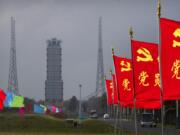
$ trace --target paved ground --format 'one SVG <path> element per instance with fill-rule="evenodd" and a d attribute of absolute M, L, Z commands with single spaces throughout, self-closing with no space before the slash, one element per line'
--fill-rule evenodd
<path fill-rule="evenodd" d="M 158 126 L 156 128 L 148 127 L 141 127 L 139 123 L 138 124 L 138 133 L 148 133 L 150 135 L 161 135 L 161 126 L 159 123 Z M 123 133 L 130 132 L 135 132 L 134 123 L 134 121 L 132 121 L 122 120 L 120 124 L 119 122 L 119 126 L 118 126 L 122 133 L 123 131 Z M 164 135 L 180 135 L 180 129 L 176 129 L 175 127 L 166 126 L 165 124 L 164 129 Z M 104 121 L 109 123 L 113 125 L 114 124 L 114 120 L 104 120 Z"/>

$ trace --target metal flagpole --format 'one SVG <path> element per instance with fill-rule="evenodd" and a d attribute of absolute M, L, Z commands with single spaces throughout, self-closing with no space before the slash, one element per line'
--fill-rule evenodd
<path fill-rule="evenodd" d="M 116 107 L 114 103 L 114 87 L 113 90 L 113 94 L 112 95 L 113 99 L 112 97 L 113 101 L 113 114 L 114 128 L 114 134 L 116 135 Z M 110 69 L 110 74 L 112 78 L 112 76 L 112 69 Z M 112 79 L 112 83 L 113 83 L 113 79 Z"/>
<path fill-rule="evenodd" d="M 108 104 L 108 100 L 109 96 L 108 98 L 108 92 L 106 92 L 106 96 L 107 102 L 106 111 L 109 115 L 110 117 L 110 110 L 111 112 L 110 107 L 111 105 Z M 104 77 L 104 81 L 106 81 L 106 74 Z"/>
<path fill-rule="evenodd" d="M 179 128 L 180 124 L 179 123 L 179 103 L 177 99 L 176 102 L 176 128 Z"/>
<path fill-rule="evenodd" d="M 118 135 L 120 130 L 119 127 L 119 123 L 120 111 L 120 107 L 118 103 L 117 107 L 118 111 L 117 118 L 117 135 Z"/>
<path fill-rule="evenodd" d="M 115 123 L 115 135 L 117 135 L 117 127 L 118 115 L 118 105 L 116 106 L 116 110 Z"/>
<path fill-rule="evenodd" d="M 114 135 L 116 135 L 116 106 L 114 104 Z"/>
<path fill-rule="evenodd" d="M 112 89 L 112 95 L 111 93 L 112 99 L 112 103 L 113 101 L 112 106 L 112 113 L 113 115 L 112 114 L 114 120 L 115 107 L 114 104 L 114 98 L 113 93 L 114 95 L 114 89 Z M 110 68 L 110 75 L 112 78 L 112 70 Z M 113 80 L 112 79 L 112 81 L 113 81 Z"/>
<path fill-rule="evenodd" d="M 117 120 L 117 135 L 119 134 L 119 117 L 120 113 L 119 104 L 119 102 L 117 106 L 118 111 Z"/>
<path fill-rule="evenodd" d="M 119 123 L 120 127 L 119 125 L 120 130 L 119 133 L 120 135 L 123 134 L 122 124 L 121 119 L 122 121 L 122 108 L 119 103 L 120 114 L 119 115 Z"/>
<path fill-rule="evenodd" d="M 139 134 L 138 133 L 137 124 L 137 120 L 136 107 L 136 101 L 135 88 L 135 81 L 133 67 L 133 60 L 131 64 L 132 66 L 132 70 L 133 80 L 134 94 L 134 119 L 135 131 L 135 135 Z M 129 30 L 130 40 L 134 39 L 133 38 L 133 30 L 131 26 Z M 131 47 L 131 52 L 133 58 L 133 54 L 132 49 Z M 131 42 L 131 44 L 132 44 L 132 43 Z"/>
<path fill-rule="evenodd" d="M 110 118 L 112 118 L 112 105 L 110 105 Z"/>
<path fill-rule="evenodd" d="M 160 91 L 161 95 L 160 93 L 161 107 L 161 134 L 164 135 L 164 113 L 163 98 L 163 91 L 162 76 L 162 72 L 161 68 L 162 70 L 161 61 L 161 30 L 160 25 L 161 11 L 161 4 L 160 0 L 158 0 L 157 13 L 158 18 L 159 32 L 159 39 L 158 52 L 159 60 L 160 58 L 159 65 L 160 79 Z"/>
<path fill-rule="evenodd" d="M 117 82 L 118 84 L 116 73 L 115 76 L 116 86 L 114 85 L 112 86 L 115 86 L 117 91 L 117 93 L 116 93 L 118 97 L 118 102 L 117 109 L 116 112 L 117 110 L 116 115 L 116 130 L 119 125 L 119 113 L 120 109 L 119 111 L 120 104 L 118 91 Z M 114 59 L 113 57 L 114 55 L 114 48 L 112 48 L 112 59 Z M 115 133 L 118 134 L 118 132 Z M 115 67 L 114 70 L 115 72 Z M 113 61 L 114 61 L 115 60 L 113 60 Z M 112 73 L 112 72 L 111 71 L 111 73 Z"/>
<path fill-rule="evenodd" d="M 115 107 L 113 103 L 112 108 L 112 112 L 113 116 L 112 114 L 113 118 L 113 122 L 115 120 L 115 116 L 114 118 L 115 114 L 114 116 L 115 112 Z"/>

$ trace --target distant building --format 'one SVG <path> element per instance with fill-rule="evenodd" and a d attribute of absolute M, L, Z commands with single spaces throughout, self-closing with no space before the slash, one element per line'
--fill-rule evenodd
<path fill-rule="evenodd" d="M 63 88 L 62 71 L 62 55 L 61 41 L 56 39 L 57 38 L 53 38 L 53 39 L 47 41 L 47 80 L 45 82 L 45 98 L 46 102 L 51 103 L 59 103 L 63 101 Z"/>

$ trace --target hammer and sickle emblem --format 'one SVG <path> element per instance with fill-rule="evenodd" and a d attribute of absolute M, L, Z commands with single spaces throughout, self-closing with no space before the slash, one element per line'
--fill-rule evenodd
<path fill-rule="evenodd" d="M 176 36 L 176 38 L 179 37 L 180 39 L 180 29 L 176 29 L 173 34 L 175 38 Z M 180 47 L 180 42 L 179 42 L 175 40 L 173 40 L 173 47 L 175 48 L 176 47 Z"/>
<path fill-rule="evenodd" d="M 145 48 L 142 47 L 138 49 L 137 52 L 139 54 L 145 55 L 143 56 L 145 57 L 137 56 L 136 61 L 139 62 L 141 61 L 146 62 L 153 61 L 153 59 L 150 52 L 148 52 L 150 51 Z"/>
<path fill-rule="evenodd" d="M 120 64 L 122 67 L 121 68 L 121 72 L 125 72 L 126 70 L 126 72 L 131 70 L 131 66 L 130 62 L 121 61 Z"/>

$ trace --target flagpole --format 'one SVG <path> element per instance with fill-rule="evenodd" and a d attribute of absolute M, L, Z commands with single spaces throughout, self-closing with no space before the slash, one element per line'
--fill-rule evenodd
<path fill-rule="evenodd" d="M 110 71 L 112 79 L 113 85 L 113 103 L 115 108 L 114 115 L 114 128 L 115 126 L 114 130 L 114 134 L 116 135 L 117 127 L 117 118 L 116 120 L 117 116 L 117 109 L 114 103 L 114 81 L 112 75 L 112 68 Z M 114 54 L 114 49 L 112 47 L 112 57 Z"/>
<path fill-rule="evenodd" d="M 114 135 L 116 135 L 116 107 L 114 103 L 114 83 L 113 86 L 113 97 L 112 95 L 113 99 L 112 97 L 113 101 L 113 112 L 114 126 Z M 110 69 L 110 74 L 112 78 L 112 69 Z M 113 82 L 113 77 L 112 79 L 112 84 Z"/>
<path fill-rule="evenodd" d="M 106 112 L 110 114 L 110 105 L 108 103 L 108 92 L 106 90 L 106 100 L 107 98 L 106 102 L 107 100 Z M 104 77 L 104 81 L 106 82 L 106 74 Z M 106 89 L 107 89 L 107 88 L 106 87 Z"/>
<path fill-rule="evenodd" d="M 161 131 L 162 135 L 164 135 L 164 113 L 163 98 L 163 87 L 162 76 L 162 72 L 161 57 L 161 30 L 160 25 L 161 11 L 161 2 L 162 1 L 158 0 L 157 13 L 158 18 L 159 32 L 159 39 L 158 52 L 159 60 L 160 58 L 159 65 L 160 79 L 160 93 L 161 107 Z"/>
<path fill-rule="evenodd" d="M 133 80 L 134 94 L 134 117 L 135 131 L 135 135 L 139 134 L 138 133 L 137 125 L 137 121 L 136 108 L 136 100 L 135 87 L 135 81 L 133 67 L 133 60 L 131 66 L 132 64 L 132 70 Z M 133 33 L 134 33 L 132 27 L 130 27 L 129 32 L 131 43 L 132 45 Z M 132 47 L 131 45 L 131 51 L 132 57 L 133 59 L 133 54 Z"/>
<path fill-rule="evenodd" d="M 120 115 L 119 117 L 120 121 L 119 119 L 120 123 L 119 121 L 120 127 L 120 134 L 123 134 L 123 130 L 122 121 L 122 108 L 119 104 L 120 110 Z"/>
<path fill-rule="evenodd" d="M 176 100 L 176 128 L 179 128 L 180 127 L 179 120 L 179 102 L 180 101 Z"/>
<path fill-rule="evenodd" d="M 112 105 L 110 105 L 110 118 L 112 118 Z"/>
<path fill-rule="evenodd" d="M 118 112 L 119 114 L 118 104 L 116 107 L 116 130 L 115 134 L 117 135 L 118 131 L 117 133 L 118 130 L 117 128 L 118 122 Z"/>
<path fill-rule="evenodd" d="M 117 91 L 117 96 L 118 96 L 118 105 L 117 105 L 117 109 L 119 109 L 119 113 L 117 112 L 117 118 L 118 120 L 117 120 L 117 124 L 119 126 L 120 123 L 120 126 L 121 126 L 121 114 L 122 112 L 121 112 L 120 97 L 119 97 L 119 93 L 118 92 L 120 92 L 118 91 L 117 83 L 119 82 L 117 81 L 117 77 L 115 76 L 115 80 L 116 80 L 116 86 L 115 86 Z M 112 48 L 112 57 L 114 62 L 114 58 L 113 58 L 114 55 L 116 53 L 114 52 L 114 48 Z M 120 128 L 120 131 L 121 131 L 121 128 Z M 115 72 L 115 69 L 114 69 Z M 118 115 L 119 114 L 119 115 Z"/>
<path fill-rule="evenodd" d="M 112 103 L 113 101 L 112 105 L 113 109 L 112 107 L 113 111 L 113 120 L 115 117 L 114 118 L 115 111 L 114 98 L 115 97 L 111 95 L 112 97 Z M 110 69 L 110 75 L 112 78 L 112 69 Z M 112 89 L 112 93 L 114 94 L 114 89 Z M 113 79 L 112 82 L 113 84 Z"/>

